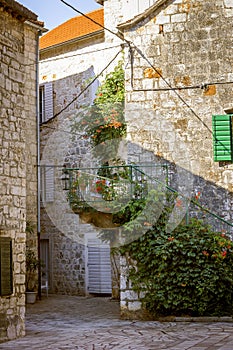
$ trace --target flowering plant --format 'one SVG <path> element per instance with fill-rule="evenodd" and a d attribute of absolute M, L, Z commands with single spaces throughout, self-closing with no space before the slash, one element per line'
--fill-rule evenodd
<path fill-rule="evenodd" d="M 97 92 L 96 97 L 92 106 L 83 109 L 83 111 L 79 114 L 80 120 L 74 122 L 72 130 L 80 130 L 83 134 L 83 138 L 90 139 L 92 144 L 95 146 L 103 143 L 107 140 L 115 139 L 126 135 L 126 124 L 124 120 L 124 72 L 121 60 L 113 71 L 107 75 L 105 81 L 99 88 Z"/>
<path fill-rule="evenodd" d="M 96 183 L 96 191 L 99 193 L 103 193 L 105 189 L 106 185 L 106 180 L 104 179 L 102 180 L 97 180 Z"/>
<path fill-rule="evenodd" d="M 136 263 L 130 269 L 130 277 L 134 290 L 143 295 L 142 301 L 145 307 L 156 317 L 160 315 L 220 316 L 232 315 L 233 289 L 233 273 L 232 269 L 233 259 L 233 243 L 229 235 L 224 232 L 214 232 L 209 226 L 204 224 L 201 220 L 191 219 L 188 225 L 182 223 L 171 233 L 166 232 L 166 221 L 168 212 L 164 212 L 154 226 L 144 235 L 127 246 L 121 248 L 123 254 L 125 254 Z"/>

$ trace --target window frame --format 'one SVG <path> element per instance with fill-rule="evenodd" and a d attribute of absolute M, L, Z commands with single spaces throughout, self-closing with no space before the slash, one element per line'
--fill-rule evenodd
<path fill-rule="evenodd" d="M 0 237 L 0 297 L 10 296 L 13 292 L 13 258 L 12 243 L 12 239 L 8 237 Z M 6 266 L 6 262 L 10 262 L 8 266 Z"/>
<path fill-rule="evenodd" d="M 53 82 L 47 82 L 45 83 L 40 85 L 39 88 L 39 118 L 40 124 L 42 124 L 53 118 L 54 107 L 53 94 Z"/>
<path fill-rule="evenodd" d="M 227 114 L 223 115 L 213 115 L 212 118 L 213 143 L 213 151 L 214 161 L 217 162 L 223 162 L 225 161 L 229 162 L 233 162 L 233 114 Z"/>

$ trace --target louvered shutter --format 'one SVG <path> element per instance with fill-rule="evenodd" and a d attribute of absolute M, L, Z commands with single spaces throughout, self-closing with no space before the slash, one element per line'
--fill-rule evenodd
<path fill-rule="evenodd" d="M 233 160 L 232 133 L 232 115 L 215 115 L 212 117 L 213 137 L 213 143 L 214 161 L 218 162 L 219 161 L 231 161 Z"/>
<path fill-rule="evenodd" d="M 1 237 L 0 240 L 0 295 L 3 296 L 7 296 L 12 294 L 13 292 L 13 281 L 12 260 L 12 242 L 11 238 L 5 237 Z"/>
<path fill-rule="evenodd" d="M 112 294 L 111 271 L 110 248 L 108 244 L 103 244 L 100 240 L 96 239 L 89 239 L 88 242 L 88 293 Z"/>
<path fill-rule="evenodd" d="M 45 167 L 45 177 L 44 175 L 45 181 L 45 201 L 48 202 L 53 202 L 54 200 L 54 167 Z"/>
<path fill-rule="evenodd" d="M 47 121 L 53 117 L 53 83 L 51 82 L 49 82 L 44 84 L 44 110 L 45 116 L 44 121 Z"/>

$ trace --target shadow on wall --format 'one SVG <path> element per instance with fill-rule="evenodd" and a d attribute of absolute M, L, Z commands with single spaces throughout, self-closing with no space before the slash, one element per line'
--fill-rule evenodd
<path fill-rule="evenodd" d="M 80 245 L 80 239 L 85 240 L 85 236 L 91 232 L 97 237 L 101 226 L 98 220 L 98 227 L 93 226 L 93 221 L 89 218 L 85 221 L 78 220 L 78 227 L 70 225 L 73 218 L 79 216 L 74 211 L 69 217 L 67 224 L 62 226 L 62 230 L 48 214 L 45 206 L 41 210 L 41 225 L 42 229 L 41 238 L 49 238 L 51 263 L 50 270 L 51 287 L 50 291 L 63 294 L 85 295 L 85 266 L 86 256 L 85 243 Z M 126 144 L 127 150 L 127 157 L 128 163 L 136 165 L 148 175 L 148 178 L 155 178 L 159 179 L 159 183 L 164 183 L 169 187 L 190 198 L 198 199 L 198 203 L 224 219 L 232 222 L 233 193 L 226 190 L 203 178 L 193 174 L 189 171 L 176 165 L 160 157 L 155 156 L 153 152 L 145 150 L 140 146 L 129 142 Z M 202 212 L 200 217 L 219 230 L 225 230 L 229 228 L 214 216 Z M 80 161 L 80 149 L 76 146 L 76 152 L 64 154 L 67 167 L 79 162 L 75 161 L 76 155 Z M 201 212 L 192 204 L 188 203 L 191 216 L 198 216 Z M 82 154 L 81 163 L 81 169 L 87 157 L 89 163 L 90 159 L 89 154 Z M 177 225 L 185 215 L 187 208 L 186 206 L 184 211 L 178 212 L 178 214 L 183 216 L 178 217 Z M 66 213 L 56 213 L 57 218 L 65 217 Z M 58 183 L 54 191 L 61 191 L 61 187 Z M 65 192 L 63 196 L 63 200 L 68 201 Z M 59 178 L 61 169 L 60 168 L 57 177 Z M 96 159 L 92 161 L 96 166 Z M 177 212 L 175 212 L 175 220 L 177 218 Z M 108 200 L 105 205 L 109 205 Z"/>

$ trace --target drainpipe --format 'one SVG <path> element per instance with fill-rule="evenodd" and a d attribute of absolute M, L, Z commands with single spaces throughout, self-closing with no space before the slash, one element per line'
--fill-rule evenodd
<path fill-rule="evenodd" d="M 40 185 L 41 181 L 40 166 L 40 126 L 39 105 L 39 37 L 40 37 L 42 33 L 38 30 L 37 42 L 36 49 L 36 53 L 37 57 L 36 58 L 36 108 L 37 130 L 37 231 L 38 253 L 38 258 L 39 260 L 41 255 L 40 252 L 40 235 L 41 231 L 40 218 L 40 192 L 41 190 Z M 39 264 L 38 271 L 38 295 L 40 301 L 41 299 L 41 267 Z"/>

